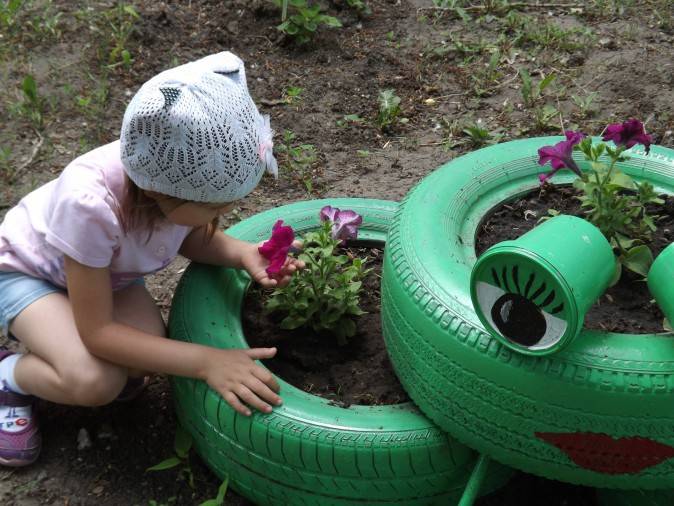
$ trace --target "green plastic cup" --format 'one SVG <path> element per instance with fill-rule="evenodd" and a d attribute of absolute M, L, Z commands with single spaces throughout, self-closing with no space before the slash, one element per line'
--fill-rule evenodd
<path fill-rule="evenodd" d="M 496 244 L 481 255 L 472 270 L 470 284 L 472 302 L 477 315 L 487 330 L 509 348 L 528 355 L 545 355 L 559 351 L 574 339 L 582 327 L 585 315 L 591 306 L 606 290 L 615 272 L 616 260 L 611 247 L 599 229 L 584 219 L 566 215 L 560 215 L 546 221 L 517 239 Z"/>
<path fill-rule="evenodd" d="M 670 324 L 674 324 L 674 244 L 670 244 L 656 257 L 647 275 L 647 280 L 648 288 Z"/>

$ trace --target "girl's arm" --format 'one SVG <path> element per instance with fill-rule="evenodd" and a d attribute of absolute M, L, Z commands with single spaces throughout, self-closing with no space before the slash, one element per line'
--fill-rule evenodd
<path fill-rule="evenodd" d="M 304 262 L 289 256 L 279 278 L 270 278 L 266 272 L 266 267 L 270 264 L 258 251 L 259 244 L 238 240 L 218 230 L 209 241 L 206 235 L 206 227 L 200 227 L 193 230 L 184 240 L 179 251 L 181 255 L 191 260 L 202 263 L 244 269 L 250 274 L 253 279 L 264 287 L 268 288 L 287 285 L 296 270 L 304 268 Z M 296 240 L 293 246 L 299 248 L 302 244 Z"/>
<path fill-rule="evenodd" d="M 264 412 L 271 412 L 271 407 L 268 403 L 279 405 L 281 400 L 275 392 L 279 392 L 279 386 L 270 372 L 252 360 L 270 358 L 276 354 L 276 348 L 237 350 L 225 350 L 172 340 L 146 333 L 113 320 L 113 301 L 109 270 L 105 268 L 93 268 L 85 266 L 66 256 L 65 265 L 68 292 L 78 332 L 87 349 L 95 356 L 129 368 L 201 379 L 205 381 L 240 413 L 250 416 L 250 411 L 241 401 Z"/>
<path fill-rule="evenodd" d="M 243 260 L 244 256 L 249 255 L 253 252 L 257 252 L 257 245 L 249 242 L 239 240 L 232 237 L 217 229 L 210 241 L 207 236 L 207 227 L 198 227 L 193 230 L 184 240 L 179 251 L 180 254 L 189 259 L 201 263 L 215 265 L 220 265 L 239 269 L 243 268 Z"/>

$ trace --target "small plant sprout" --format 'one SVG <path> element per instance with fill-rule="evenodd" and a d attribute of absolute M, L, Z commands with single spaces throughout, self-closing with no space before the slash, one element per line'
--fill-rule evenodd
<path fill-rule="evenodd" d="M 46 111 L 47 103 L 45 99 L 38 92 L 37 84 L 33 76 L 31 74 L 26 75 L 21 84 L 23 99 L 15 108 L 19 115 L 28 119 L 36 130 L 41 130 L 43 126 L 44 112 Z"/>
<path fill-rule="evenodd" d="M 637 144 L 643 145 L 647 153 L 650 149 L 651 138 L 644 130 L 643 124 L 634 118 L 619 124 L 608 125 L 602 141 L 614 141 L 615 148 L 603 142 L 594 145 L 592 139 L 579 132 L 565 132 L 566 139 L 553 146 L 547 146 L 539 149 L 539 164 L 550 163 L 553 170 L 547 174 L 542 174 L 538 177 L 543 185 L 558 171 L 565 168 L 573 171 L 578 176 L 573 185 L 583 193 L 579 198 L 588 220 L 599 228 L 617 253 L 619 264 L 645 277 L 653 260 L 652 253 L 648 245 L 656 228 L 655 221 L 658 217 L 647 214 L 646 204 L 664 204 L 655 192 L 653 186 L 646 182 L 638 183 L 618 168 L 617 163 L 630 159 L 624 152 Z M 581 151 L 590 163 L 590 170 L 583 174 L 571 155 L 574 150 Z"/>
<path fill-rule="evenodd" d="M 171 469 L 180 466 L 179 475 L 185 479 L 191 488 L 195 489 L 193 472 L 189 460 L 189 454 L 192 447 L 192 436 L 179 425 L 176 428 L 174 440 L 174 450 L 175 454 L 159 463 L 146 469 L 146 471 L 161 471 Z M 201 503 L 197 506 L 223 506 L 229 480 L 227 475 L 219 487 L 217 496 Z M 163 504 L 151 499 L 148 504 L 153 505 Z M 171 497 L 165 504 L 170 504 L 175 501 L 175 497 Z"/>
<path fill-rule="evenodd" d="M 529 73 L 526 69 L 522 68 L 519 73 L 522 81 L 521 92 L 524 105 L 529 108 L 534 106 L 543 98 L 545 90 L 552 84 L 556 77 L 556 74 L 550 74 L 542 78 L 535 86 Z"/>
<path fill-rule="evenodd" d="M 556 107 L 550 104 L 544 104 L 544 93 L 552 84 L 556 78 L 556 74 L 550 74 L 542 78 L 538 83 L 534 84 L 530 75 L 526 69 L 520 69 L 520 75 L 522 83 L 521 92 L 524 106 L 532 110 L 534 122 L 534 127 L 536 131 L 544 131 L 552 127 L 553 121 L 559 113 Z"/>
<path fill-rule="evenodd" d="M 342 127 L 346 126 L 350 124 L 361 124 L 365 122 L 365 119 L 360 117 L 358 114 L 350 114 L 342 116 L 344 117 L 336 121 L 337 126 Z"/>
<path fill-rule="evenodd" d="M 572 95 L 571 98 L 574 104 L 578 107 L 580 116 L 583 118 L 590 116 L 595 112 L 593 106 L 594 102 L 598 96 L 598 92 L 591 92 L 584 96 L 576 95 Z"/>
<path fill-rule="evenodd" d="M 288 105 L 301 100 L 301 95 L 304 90 L 303 88 L 294 86 L 289 86 L 284 92 L 284 99 Z"/>
<path fill-rule="evenodd" d="M 322 13 L 322 9 L 320 5 L 309 6 L 307 0 L 274 0 L 277 6 L 281 7 L 282 11 L 282 23 L 276 28 L 290 37 L 300 44 L 307 44 L 313 37 L 317 29 L 322 25 L 329 27 L 341 27 L 342 25 L 339 19 Z M 287 15 L 289 7 L 293 13 L 289 16 Z"/>
<path fill-rule="evenodd" d="M 15 173 L 15 169 L 11 165 L 11 157 L 12 151 L 10 147 L 0 146 L 0 180 L 10 185 L 14 178 Z"/>
<path fill-rule="evenodd" d="M 356 325 L 352 318 L 365 313 L 358 307 L 363 278 L 371 271 L 365 268 L 366 259 L 340 253 L 339 247 L 356 238 L 363 218 L 353 211 L 324 206 L 319 213 L 321 224 L 317 230 L 303 235 L 303 249 L 298 258 L 306 263 L 306 267 L 295 274 L 287 286 L 274 290 L 265 305 L 267 311 L 272 312 L 280 311 L 286 315 L 279 326 L 284 329 L 295 329 L 301 327 L 310 327 L 317 332 L 326 331 L 336 336 L 338 343 L 343 346 L 356 333 Z"/>
<path fill-rule="evenodd" d="M 499 142 L 503 135 L 502 133 L 492 132 L 482 126 L 483 125 L 479 121 L 473 124 L 466 125 L 462 132 L 469 138 L 472 147 L 478 148 L 487 145 L 495 144 Z"/>
<path fill-rule="evenodd" d="M 371 14 L 371 10 L 367 2 L 362 0 L 346 0 L 347 5 L 352 8 L 356 10 L 359 16 L 368 16 Z"/>
<path fill-rule="evenodd" d="M 401 101 L 400 97 L 396 95 L 393 89 L 380 90 L 378 98 L 379 106 L 376 122 L 382 130 L 388 129 L 398 122 L 402 123 L 406 123 L 408 119 L 400 117 L 401 111 L 400 105 Z"/>
<path fill-rule="evenodd" d="M 281 155 L 280 165 L 284 172 L 303 184 L 307 192 L 310 194 L 314 191 L 314 185 L 313 166 L 318 159 L 318 154 L 314 145 L 310 144 L 295 144 L 295 134 L 289 130 L 285 130 L 283 139 L 275 150 Z"/>

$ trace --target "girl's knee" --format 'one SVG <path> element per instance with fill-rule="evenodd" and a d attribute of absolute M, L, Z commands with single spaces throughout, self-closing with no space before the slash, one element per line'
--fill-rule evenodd
<path fill-rule="evenodd" d="M 122 390 L 127 380 L 127 369 L 95 359 L 86 364 L 74 367 L 62 375 L 65 389 L 71 393 L 74 404 L 84 406 L 98 406 L 107 404 L 113 401 Z"/>

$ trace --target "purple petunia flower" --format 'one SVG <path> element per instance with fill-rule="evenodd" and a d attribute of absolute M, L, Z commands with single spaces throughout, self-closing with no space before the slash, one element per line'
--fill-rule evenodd
<path fill-rule="evenodd" d="M 539 158 L 539 164 L 544 165 L 550 161 L 553 170 L 546 174 L 539 174 L 539 182 L 544 183 L 554 175 L 559 170 L 565 168 L 570 169 L 579 176 L 583 175 L 576 163 L 572 158 L 573 146 L 581 142 L 587 136 L 581 132 L 565 131 L 566 140 L 561 141 L 553 146 L 544 146 L 538 150 Z"/>
<path fill-rule="evenodd" d="M 319 216 L 321 221 L 328 221 L 335 222 L 335 217 L 339 212 L 339 208 L 334 208 L 330 206 L 326 206 L 321 209 Z"/>
<path fill-rule="evenodd" d="M 358 228 L 362 223 L 362 216 L 351 210 L 341 210 L 328 206 L 324 206 L 321 210 L 319 214 L 321 221 L 332 221 L 331 234 L 334 240 L 339 240 L 343 246 L 347 240 L 356 239 L 358 232 Z"/>
<path fill-rule="evenodd" d="M 649 153 L 652 140 L 651 136 L 645 133 L 644 125 L 639 121 L 635 119 L 630 119 L 620 124 L 612 124 L 607 126 L 603 139 L 605 141 L 612 141 L 617 145 L 621 145 L 628 149 L 637 144 L 644 145 L 646 153 Z"/>
<path fill-rule="evenodd" d="M 273 227 L 271 238 L 262 244 L 258 249 L 259 253 L 271 263 L 266 269 L 266 271 L 270 278 L 274 278 L 278 276 L 286 260 L 290 248 L 294 240 L 294 232 L 291 226 L 283 226 L 283 220 L 278 220 Z"/>

